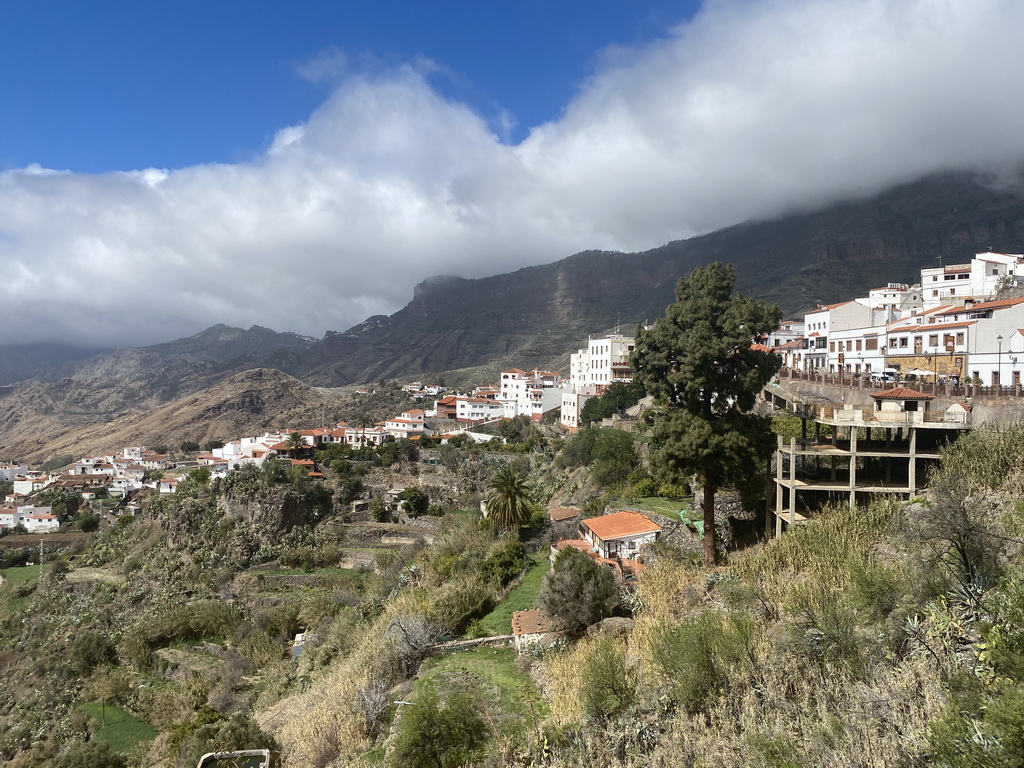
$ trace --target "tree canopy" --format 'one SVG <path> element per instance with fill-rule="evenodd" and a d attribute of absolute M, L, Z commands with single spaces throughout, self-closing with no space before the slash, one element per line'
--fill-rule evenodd
<path fill-rule="evenodd" d="M 558 627 L 570 632 L 578 632 L 608 616 L 618 602 L 618 589 L 611 569 L 597 564 L 587 555 L 572 547 L 565 547 L 556 558 L 551 569 L 544 577 L 538 599 L 538 606 L 554 620 Z"/>
<path fill-rule="evenodd" d="M 719 488 L 733 486 L 749 499 L 757 492 L 773 442 L 769 419 L 751 413 L 758 393 L 782 365 L 777 354 L 752 348 L 752 343 L 775 329 L 782 318 L 778 307 L 735 293 L 735 270 L 718 262 L 697 269 L 676 283 L 676 300 L 650 330 L 639 329 L 632 359 L 633 374 L 657 400 L 651 456 L 656 469 L 674 478 L 696 476 L 703 486 L 704 558 L 707 565 L 717 564 L 717 540 L 714 516 L 714 497 Z"/>
<path fill-rule="evenodd" d="M 524 524 L 532 509 L 532 500 L 533 492 L 527 478 L 510 465 L 505 465 L 498 470 L 490 481 L 486 498 L 487 513 L 495 528 L 515 531 Z"/>

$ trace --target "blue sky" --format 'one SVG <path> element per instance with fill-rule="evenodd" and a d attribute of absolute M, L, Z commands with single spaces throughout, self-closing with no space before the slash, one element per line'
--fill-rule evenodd
<path fill-rule="evenodd" d="M 5 4 L 0 19 L 0 296 L 8 339 L 120 346 L 166 341 L 216 324 L 259 325 L 318 336 L 403 307 L 419 281 L 440 274 L 480 277 L 554 261 L 587 249 L 638 251 L 751 219 L 766 218 L 863 195 L 943 169 L 1004 174 L 1024 161 L 1024 102 L 1014 97 L 1024 79 L 1024 4 L 1018 0 L 712 0 L 696 4 L 651 0 L 416 2 L 182 0 L 178 2 L 36 0 Z"/>
<path fill-rule="evenodd" d="M 696 3 L 661 0 L 539 0 L 454 2 L 337 0 L 282 2 L 228 0 L 172 2 L 37 0 L 7 4 L 0 27 L 0 169 L 38 165 L 87 173 L 152 167 L 177 168 L 200 163 L 245 161 L 265 150 L 279 128 L 307 119 L 344 72 L 377 70 L 426 57 L 439 68 L 430 81 L 440 92 L 471 104 L 507 141 L 520 142 L 530 127 L 557 117 L 608 45 L 643 45 L 694 14 Z M 322 79 L 310 80 L 309 63 L 324 63 Z"/>

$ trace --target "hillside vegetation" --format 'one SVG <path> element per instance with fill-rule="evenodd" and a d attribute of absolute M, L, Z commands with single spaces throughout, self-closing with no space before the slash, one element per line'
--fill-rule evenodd
<path fill-rule="evenodd" d="M 535 502 L 571 499 L 597 513 L 616 498 L 622 503 L 654 486 L 626 432 L 592 429 L 562 441 L 523 427 L 503 452 L 451 445 L 428 452 L 439 464 L 421 464 L 412 450 L 321 456 L 328 481 L 313 483 L 272 467 L 210 482 L 197 472 L 176 495 L 151 504 L 143 517 L 109 525 L 71 561 L 10 569 L 0 596 L 0 663 L 4 671 L 0 755 L 9 765 L 186 766 L 205 750 L 268 745 L 291 767 L 359 766 L 1019 766 L 1024 752 L 1024 426 L 1005 431 L 975 431 L 948 450 L 928 496 L 908 502 L 882 498 L 866 508 L 835 507 L 782 537 L 728 555 L 728 563 L 709 571 L 696 565 L 699 542 L 668 536 L 654 548 L 635 590 L 607 593 L 596 575 L 562 555 L 550 569 L 544 561 L 549 539 L 537 506 L 518 535 L 496 529 L 472 509 L 503 466 L 523 475 Z M 577 602 L 610 619 L 518 659 L 509 646 L 451 647 L 449 641 L 506 633 L 509 612 L 542 604 L 579 616 L 579 606 L 558 606 L 554 582 L 581 578 Z M 346 518 L 342 498 L 358 486 L 388 487 L 401 476 L 427 494 L 431 515 L 386 522 Z M 302 656 L 291 659 L 289 642 L 299 631 L 307 634 Z M 346 559 L 369 557 L 369 568 L 343 568 Z"/>

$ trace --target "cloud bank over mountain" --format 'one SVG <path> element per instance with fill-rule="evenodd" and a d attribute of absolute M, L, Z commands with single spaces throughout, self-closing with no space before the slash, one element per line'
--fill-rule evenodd
<path fill-rule="evenodd" d="M 611 48 L 600 53 L 593 75 L 561 113 L 513 146 L 501 141 L 502 129 L 432 87 L 433 68 L 423 61 L 381 74 L 348 73 L 322 105 L 301 125 L 282 127 L 266 151 L 250 162 L 91 175 L 32 167 L 0 173 L 0 291 L 10 339 L 127 345 L 165 340 L 218 322 L 261 325 L 315 335 L 349 327 L 372 314 L 392 312 L 410 300 L 414 284 L 435 273 L 481 276 L 554 260 L 587 248 L 639 250 L 732 224 L 870 192 L 938 170 L 963 168 L 996 173 L 1019 163 L 1024 153 L 1024 103 L 1014 97 L 1024 76 L 1024 52 L 1016 35 L 1024 26 L 1024 5 L 1013 0 L 767 0 L 713 0 L 694 18 L 643 49 Z"/>

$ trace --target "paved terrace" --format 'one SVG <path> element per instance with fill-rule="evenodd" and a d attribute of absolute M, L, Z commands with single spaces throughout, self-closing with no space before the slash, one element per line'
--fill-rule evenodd
<path fill-rule="evenodd" d="M 893 387 L 892 383 L 878 385 L 857 377 L 809 373 L 784 368 L 763 391 L 763 398 L 777 407 L 806 405 L 813 407 L 818 417 L 831 422 L 864 426 L 882 414 L 874 412 L 872 394 Z M 990 387 L 916 381 L 902 384 L 918 391 L 935 396 L 922 416 L 911 415 L 909 423 L 919 427 L 939 426 L 946 422 L 945 410 L 955 402 L 970 406 L 967 426 L 992 425 L 1006 426 L 1024 420 L 1024 393 L 1021 386 Z M 885 414 L 885 418 L 894 427 L 901 414 Z"/>

